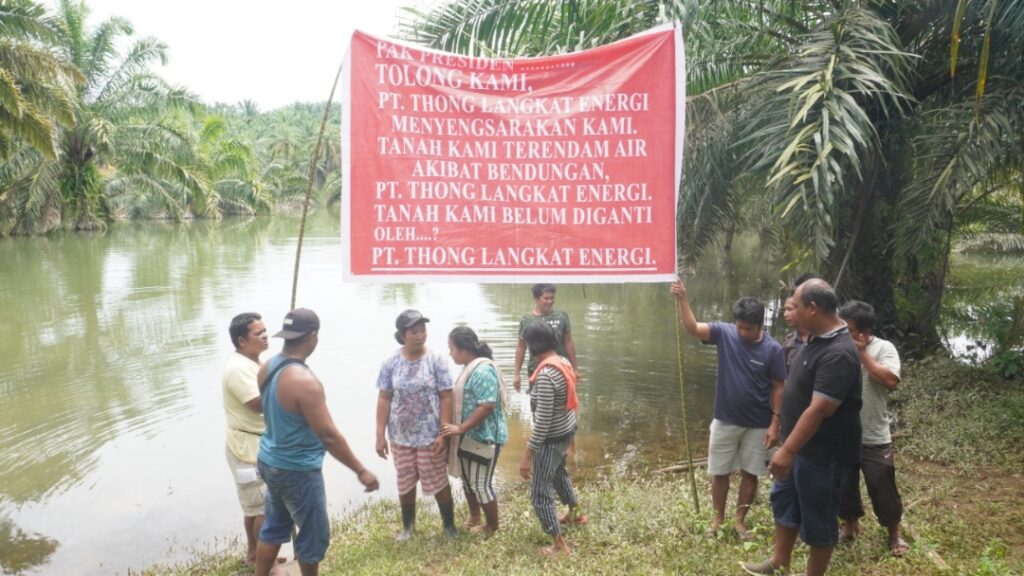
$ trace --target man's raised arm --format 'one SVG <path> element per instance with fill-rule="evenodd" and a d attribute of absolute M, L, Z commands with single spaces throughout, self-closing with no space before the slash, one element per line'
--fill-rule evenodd
<path fill-rule="evenodd" d="M 693 313 L 688 300 L 687 290 L 685 285 L 680 277 L 671 285 L 671 291 L 677 300 L 678 306 L 677 306 L 679 322 L 682 323 L 687 332 L 702 341 L 706 341 L 710 340 L 711 334 L 710 326 L 706 323 L 698 322 Z"/>

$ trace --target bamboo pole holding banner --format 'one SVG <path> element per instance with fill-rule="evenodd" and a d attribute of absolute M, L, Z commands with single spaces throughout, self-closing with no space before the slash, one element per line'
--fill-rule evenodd
<path fill-rule="evenodd" d="M 700 506 L 696 483 L 694 462 L 689 438 L 688 429 L 687 407 L 684 378 L 683 376 L 682 343 L 679 318 L 679 304 L 678 299 L 675 304 L 676 312 L 673 319 L 675 327 L 677 350 L 677 361 L 681 394 L 682 414 L 682 424 L 684 441 L 688 465 L 688 472 L 691 490 L 691 494 L 694 504 L 695 510 L 700 514 Z"/>
<path fill-rule="evenodd" d="M 316 166 L 319 159 L 325 129 L 330 112 L 337 85 L 344 66 L 344 60 L 338 68 L 325 108 L 317 140 L 311 159 L 308 180 L 304 198 L 302 216 L 300 222 L 300 227 L 295 260 L 291 298 L 289 310 L 294 309 L 296 304 L 297 286 L 305 226 L 308 212 L 312 188 L 315 180 Z"/>

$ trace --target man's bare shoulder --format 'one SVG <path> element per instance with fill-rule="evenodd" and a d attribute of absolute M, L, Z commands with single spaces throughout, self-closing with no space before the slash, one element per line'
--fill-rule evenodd
<path fill-rule="evenodd" d="M 322 396 L 323 392 L 323 388 L 319 380 L 305 364 L 292 364 L 283 369 L 279 381 L 279 386 L 283 384 L 289 391 L 297 396 L 318 395 Z"/>

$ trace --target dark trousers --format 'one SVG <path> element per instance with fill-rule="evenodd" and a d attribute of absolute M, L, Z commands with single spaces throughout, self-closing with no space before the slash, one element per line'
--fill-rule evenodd
<path fill-rule="evenodd" d="M 893 449 L 891 443 L 882 445 L 863 445 L 861 461 L 853 465 L 851 470 L 845 476 L 843 485 L 840 491 L 839 517 L 844 520 L 860 519 L 865 513 L 860 491 L 860 477 L 862 472 L 874 513 L 882 526 L 888 528 L 896 527 L 901 521 L 903 509 L 902 501 L 896 485 Z"/>
<path fill-rule="evenodd" d="M 579 503 L 566 467 L 567 452 L 573 438 L 573 434 L 563 439 L 545 443 L 533 453 L 532 468 L 531 501 L 543 529 L 548 535 L 557 536 L 561 534 L 554 497 L 556 494 L 562 503 L 571 507 L 575 506 Z"/>

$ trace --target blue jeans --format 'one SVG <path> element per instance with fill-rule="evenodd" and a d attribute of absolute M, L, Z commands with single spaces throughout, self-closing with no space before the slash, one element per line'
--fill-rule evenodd
<path fill-rule="evenodd" d="M 293 527 L 298 525 L 298 533 L 294 542 L 295 556 L 300 563 L 315 564 L 322 560 L 329 545 L 330 532 L 322 470 L 298 471 L 279 469 L 258 460 L 258 469 L 267 487 L 265 502 L 265 518 L 258 540 L 271 544 L 279 545 L 289 541 Z"/>
<path fill-rule="evenodd" d="M 800 538 L 811 547 L 833 547 L 838 541 L 838 507 L 840 487 L 848 466 L 840 463 L 837 459 L 819 460 L 806 458 L 798 454 L 789 475 L 773 484 L 771 492 L 771 502 L 775 523 L 785 528 L 799 529 Z"/>

